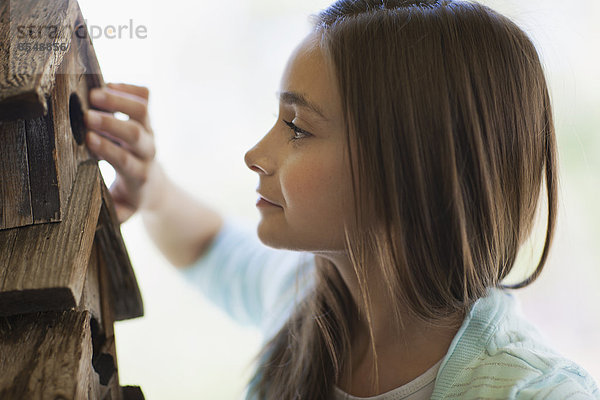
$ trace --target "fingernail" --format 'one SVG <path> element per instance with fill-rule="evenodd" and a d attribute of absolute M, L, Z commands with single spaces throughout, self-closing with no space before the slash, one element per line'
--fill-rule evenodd
<path fill-rule="evenodd" d="M 86 118 L 89 125 L 94 126 L 99 126 L 101 123 L 101 119 L 100 114 L 92 110 L 88 110 L 86 114 Z"/>
<path fill-rule="evenodd" d="M 90 131 L 88 134 L 88 142 L 89 146 L 95 148 L 99 147 L 100 143 L 100 138 L 95 133 Z"/>
<path fill-rule="evenodd" d="M 106 97 L 105 93 L 102 90 L 98 89 L 93 89 L 91 92 L 91 98 L 94 103 L 100 103 L 104 101 Z"/>

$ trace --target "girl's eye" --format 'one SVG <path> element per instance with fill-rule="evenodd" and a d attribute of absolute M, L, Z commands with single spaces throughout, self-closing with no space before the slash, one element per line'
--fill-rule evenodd
<path fill-rule="evenodd" d="M 310 133 L 299 128 L 292 122 L 283 120 L 284 123 L 293 131 L 295 135 L 290 138 L 290 141 L 299 140 L 307 136 L 311 135 Z M 298 136 L 299 134 L 303 136 Z"/>

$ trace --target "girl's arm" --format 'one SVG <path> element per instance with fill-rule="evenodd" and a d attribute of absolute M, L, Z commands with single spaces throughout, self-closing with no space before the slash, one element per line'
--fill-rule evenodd
<path fill-rule="evenodd" d="M 238 323 L 259 328 L 264 335 L 264 339 L 269 338 L 281 327 L 291 312 L 296 302 L 301 300 L 313 286 L 314 255 L 310 253 L 271 248 L 263 244 L 257 237 L 254 225 L 231 216 L 226 216 L 221 229 L 201 257 L 188 267 L 179 269 L 181 276 L 190 284 L 197 289 Z"/>
<path fill-rule="evenodd" d="M 140 211 L 149 234 L 157 246 L 169 261 L 176 266 L 188 265 L 197 259 L 218 232 L 223 222 L 222 217 L 214 210 L 195 199 L 171 181 L 155 158 L 155 147 L 153 134 L 148 115 L 149 89 L 133 85 L 108 83 L 107 87 L 92 90 L 90 94 L 90 105 L 107 112 L 88 111 L 85 116 L 86 126 L 91 130 L 86 137 L 88 148 L 99 158 L 107 161 L 116 169 L 117 177 L 110 189 L 120 223 L 131 217 L 136 211 Z M 129 116 L 129 120 L 125 121 L 114 118 L 112 112 L 121 112 Z"/>
<path fill-rule="evenodd" d="M 187 266 L 199 258 L 220 230 L 223 224 L 223 217 L 217 212 L 193 197 L 170 180 L 159 165 L 155 163 L 151 175 L 150 184 L 156 183 L 156 187 L 150 190 L 152 194 L 156 199 L 153 204 L 141 208 L 142 217 L 146 228 L 155 243 L 170 262 L 177 267 Z"/>

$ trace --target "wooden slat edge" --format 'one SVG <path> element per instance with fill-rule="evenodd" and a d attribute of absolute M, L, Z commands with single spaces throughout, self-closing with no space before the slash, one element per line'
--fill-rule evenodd
<path fill-rule="evenodd" d="M 143 302 L 141 294 L 129 256 L 120 231 L 120 227 L 110 194 L 104 183 L 101 181 L 102 198 L 103 204 L 99 218 L 99 228 L 97 235 L 108 273 L 111 295 L 111 304 L 114 311 L 114 318 L 118 321 L 143 316 Z"/>

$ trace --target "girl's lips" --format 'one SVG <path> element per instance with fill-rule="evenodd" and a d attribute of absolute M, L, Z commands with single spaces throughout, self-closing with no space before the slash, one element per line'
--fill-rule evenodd
<path fill-rule="evenodd" d="M 258 203 L 261 199 L 268 204 L 275 206 L 281 207 L 280 205 L 272 201 L 264 196 L 259 192 L 257 191 L 258 196 L 259 194 L 259 199 L 257 199 L 257 206 L 258 204 Z"/>
<path fill-rule="evenodd" d="M 281 208 L 282 207 L 278 205 L 269 201 L 261 196 L 257 199 L 256 206 L 259 207 L 277 207 Z"/>

